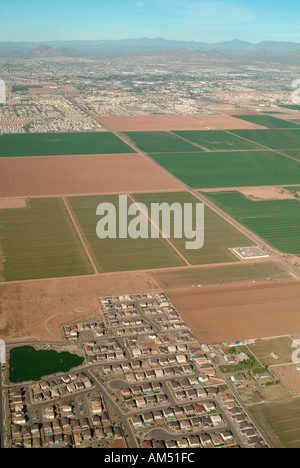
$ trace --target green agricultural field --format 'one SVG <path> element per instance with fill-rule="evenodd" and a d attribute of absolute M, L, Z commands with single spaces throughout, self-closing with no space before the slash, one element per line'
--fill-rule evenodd
<path fill-rule="evenodd" d="M 246 264 L 241 262 L 238 264 L 230 264 L 219 266 L 210 265 L 210 267 L 190 269 L 156 273 L 156 276 L 161 284 L 163 285 L 163 289 L 186 287 L 194 287 L 218 284 L 224 284 L 236 282 L 261 281 L 269 279 L 269 280 L 285 278 L 290 276 L 275 263 L 271 262 L 252 263 Z"/>
<path fill-rule="evenodd" d="M 219 216 L 207 207 L 205 207 L 205 214 L 204 225 L 205 239 L 203 249 L 187 250 L 185 244 L 188 239 L 184 238 L 180 239 L 175 239 L 171 230 L 171 241 L 180 251 L 189 262 L 194 265 L 201 264 L 207 264 L 231 262 L 238 261 L 237 258 L 227 249 L 247 245 L 254 245 L 251 241 Z M 180 203 L 182 207 L 184 203 L 202 203 L 189 193 L 166 193 L 164 194 L 142 194 L 134 195 L 134 198 L 139 202 L 145 203 L 149 209 L 151 203 L 161 203 L 166 202 L 169 204 Z M 193 223 L 195 229 L 195 207 L 194 209 Z M 171 225 L 174 226 L 174 218 L 172 215 L 171 220 Z"/>
<path fill-rule="evenodd" d="M 259 405 L 249 407 L 250 412 L 268 436 L 275 447 L 279 448 L 283 447 L 290 448 L 299 448 L 300 444 L 300 399 L 295 397 L 294 399 L 276 403 Z"/>
<path fill-rule="evenodd" d="M 133 239 L 129 238 L 125 239 L 110 239 L 100 240 L 96 234 L 96 226 L 101 217 L 96 215 L 97 206 L 101 203 L 105 202 L 112 203 L 117 209 L 118 205 L 118 196 L 94 196 L 90 197 L 73 197 L 69 198 L 71 206 L 77 218 L 83 232 L 90 246 L 99 269 L 99 271 L 105 272 L 150 269 L 179 266 L 186 264 L 169 244 L 164 239 Z M 117 224 L 117 233 L 119 228 L 118 222 Z M 129 216 L 129 223 L 131 219 Z"/>
<path fill-rule="evenodd" d="M 37 350 L 30 346 L 23 346 L 11 349 L 9 361 L 9 380 L 13 383 L 19 383 L 29 381 L 39 381 L 43 377 L 61 372 L 64 373 L 68 372 L 73 368 L 77 367 L 83 364 L 84 358 L 77 355 L 66 352 L 57 353 L 55 350 Z"/>
<path fill-rule="evenodd" d="M 277 118 L 272 116 L 264 115 L 235 115 L 234 117 L 254 124 L 266 127 L 271 129 L 276 128 L 276 129 L 293 128 L 300 128 L 298 124 L 294 123 Z"/>
<path fill-rule="evenodd" d="M 153 159 L 187 185 L 193 188 L 208 188 L 252 186 L 295 184 L 299 183 L 300 179 L 300 163 L 271 151 L 238 151 L 236 152 L 219 152 L 186 154 L 160 154 L 150 155 Z"/>
<path fill-rule="evenodd" d="M 112 154 L 133 153 L 134 151 L 114 134 L 109 132 L 90 132 L 88 133 L 52 133 L 30 134 L 6 134 L 0 136 L 0 157 L 44 156 L 100 154 Z"/>
<path fill-rule="evenodd" d="M 300 203 L 297 199 L 283 200 L 253 201 L 247 198 L 237 191 L 229 192 L 205 193 L 206 196 L 223 210 L 275 248 L 282 252 L 291 254 L 300 255 L 300 238 L 299 234 L 300 228 Z"/>
<path fill-rule="evenodd" d="M 163 132 L 128 132 L 124 135 L 132 142 L 141 150 L 147 153 L 158 153 L 187 152 L 200 152 L 201 149 L 171 133 L 161 131 Z"/>
<path fill-rule="evenodd" d="M 0 210 L 0 245 L 4 261 L 0 274 L 7 281 L 83 275 L 93 272 L 88 260 L 62 201 L 58 199 L 48 199 L 31 199 L 27 208 Z"/>
<path fill-rule="evenodd" d="M 300 149 L 300 129 L 264 129 L 258 130 L 232 130 L 231 133 L 256 143 L 275 150 Z"/>
<path fill-rule="evenodd" d="M 283 187 L 284 189 L 290 191 L 290 192 L 295 194 L 296 192 L 300 192 L 300 185 L 297 186 L 293 185 L 295 186 L 291 186 Z"/>
<path fill-rule="evenodd" d="M 184 138 L 192 143 L 195 143 L 209 150 L 214 151 L 246 150 L 260 150 L 261 148 L 253 143 L 247 141 L 243 139 L 231 134 L 224 131 L 186 131 L 174 132 L 175 134 Z"/>
<path fill-rule="evenodd" d="M 298 150 L 285 150 L 284 153 L 300 161 L 300 149 Z"/>
<path fill-rule="evenodd" d="M 287 109 L 298 111 L 300 111 L 300 105 L 281 105 L 280 107 Z"/>

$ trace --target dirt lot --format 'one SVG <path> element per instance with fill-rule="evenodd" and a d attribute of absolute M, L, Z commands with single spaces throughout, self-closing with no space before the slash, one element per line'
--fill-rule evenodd
<path fill-rule="evenodd" d="M 20 198 L 16 199 L 12 198 L 9 198 L 5 199 L 0 199 L 0 210 L 3 209 L 8 209 L 23 208 L 27 208 L 27 200 L 25 199 Z"/>
<path fill-rule="evenodd" d="M 5 158 L 0 158 L 0 197 L 50 196 L 57 195 L 68 195 L 135 192 L 144 191 L 175 190 L 184 189 L 182 185 L 155 165 L 139 154 L 115 155 L 54 156 L 49 157 Z"/>
<path fill-rule="evenodd" d="M 234 116 L 235 115 L 260 115 L 260 113 L 256 111 L 252 110 L 244 109 L 237 109 L 233 107 L 231 107 L 227 105 L 217 105 L 213 106 L 210 106 L 211 109 L 217 112 L 224 113 L 222 114 Z"/>
<path fill-rule="evenodd" d="M 269 186 L 271 187 L 265 186 L 267 187 L 255 187 L 249 188 L 239 189 L 239 192 L 253 200 L 259 199 L 260 200 L 269 200 L 276 199 L 281 200 L 290 199 L 294 199 L 293 195 L 287 192 L 281 192 L 278 188 Z"/>
<path fill-rule="evenodd" d="M 123 439 L 118 439 L 120 440 L 109 441 L 109 448 L 112 449 L 118 449 L 127 448 L 126 441 Z"/>
<path fill-rule="evenodd" d="M 98 309 L 97 297 L 104 295 L 129 293 L 160 290 L 159 286 L 150 273 L 127 273 L 94 276 L 22 282 L 18 283 L 0 284 L 0 335 L 2 339 L 17 339 L 21 340 L 32 339 L 61 339 L 59 327 L 63 324 L 90 314 Z"/>
<path fill-rule="evenodd" d="M 26 125 L 30 122 L 28 121 L 0 121 L 0 125 Z"/>
<path fill-rule="evenodd" d="M 233 116 L 217 115 L 209 115 L 201 116 L 202 115 L 193 117 L 201 123 L 203 129 L 226 129 L 230 130 L 237 129 L 262 129 L 266 127 L 264 127 L 232 117 Z"/>
<path fill-rule="evenodd" d="M 281 382 L 284 387 L 295 395 L 300 395 L 300 373 L 297 369 L 295 363 L 290 365 L 286 365 L 271 367 L 272 371 Z"/>
<path fill-rule="evenodd" d="M 291 194 L 286 191 L 282 193 L 277 187 L 267 186 L 253 186 L 249 187 L 234 187 L 203 189 L 201 189 L 201 192 L 205 193 L 238 191 L 239 192 L 255 201 L 255 199 L 260 200 L 269 200 L 274 199 L 272 200 L 279 199 L 283 200 L 286 199 L 295 199 L 295 197 Z"/>
<path fill-rule="evenodd" d="M 300 318 L 299 314 L 300 300 L 300 282 L 288 279 L 271 282 L 263 282 L 251 285 L 241 284 L 217 286 L 209 286 L 193 292 L 189 289 L 169 291 L 169 296 L 178 310 L 201 342 L 206 343 L 230 342 L 240 340 L 287 334 L 293 335 L 300 332 Z"/>
<path fill-rule="evenodd" d="M 163 116 L 115 116 L 103 117 L 99 116 L 98 120 L 112 130 L 120 132 L 137 131 L 165 131 L 196 130 L 219 129 L 253 129 L 266 128 L 225 115 L 203 115 L 181 116 L 174 115 L 170 116 L 163 115 Z"/>

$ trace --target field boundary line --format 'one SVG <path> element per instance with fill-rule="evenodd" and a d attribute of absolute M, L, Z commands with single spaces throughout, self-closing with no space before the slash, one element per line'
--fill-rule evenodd
<path fill-rule="evenodd" d="M 259 143 L 252 142 L 252 141 L 244 137 L 237 135 L 234 134 L 227 130 L 225 130 L 226 133 L 237 136 L 242 139 L 248 142 L 254 143 L 257 145 L 258 145 L 267 150 L 285 157 L 286 158 L 296 161 L 299 163 L 299 159 L 297 159 L 285 153 L 280 150 L 272 149 L 266 146 Z M 285 129 L 275 129 L 278 130 L 287 130 Z"/>
<path fill-rule="evenodd" d="M 62 197 L 62 200 L 70 218 L 73 225 L 81 243 L 88 258 L 93 269 L 95 274 L 99 273 L 95 262 L 90 251 L 82 233 L 81 232 L 78 221 L 77 220 L 74 215 L 70 206 L 67 199 L 64 197 Z"/>
<path fill-rule="evenodd" d="M 205 151 L 203 152 L 207 152 L 211 151 L 209 149 L 194 142 L 192 142 L 183 137 L 179 135 L 178 135 L 172 131 L 167 132 L 189 143 L 197 148 L 199 148 L 203 150 Z"/>
<path fill-rule="evenodd" d="M 177 247 L 173 244 L 171 240 L 163 236 L 163 233 L 159 226 L 157 226 L 149 216 L 148 214 L 141 210 L 141 211 L 144 215 L 157 230 L 162 236 L 162 239 L 167 241 L 167 242 L 171 247 L 184 262 L 186 265 L 187 266 L 191 266 L 190 262 L 187 260 Z M 132 202 L 135 203 L 139 204 L 141 202 L 139 202 L 135 199 L 133 195 L 129 194 L 128 195 Z"/>

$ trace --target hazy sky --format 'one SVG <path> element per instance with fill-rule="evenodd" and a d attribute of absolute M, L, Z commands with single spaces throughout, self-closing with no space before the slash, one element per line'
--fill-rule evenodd
<path fill-rule="evenodd" d="M 147 37 L 163 37 L 167 39 L 176 39 L 213 42 L 236 39 L 257 42 L 264 40 L 279 40 L 300 42 L 300 4 L 299 0 L 235 0 L 229 1 L 165 0 L 56 0 L 49 1 L 37 0 L 14 0 L 9 2 L 2 3 L 0 15 L 0 41 L 33 41 L 87 39 L 117 39 Z"/>

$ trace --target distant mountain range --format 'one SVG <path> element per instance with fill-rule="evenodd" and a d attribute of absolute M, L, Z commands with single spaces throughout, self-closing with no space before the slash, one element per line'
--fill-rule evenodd
<path fill-rule="evenodd" d="M 24 54 L 28 56 L 43 57 L 76 57 L 84 55 L 78 51 L 77 49 L 66 48 L 54 49 L 48 46 L 41 45 L 36 48 L 24 52 Z"/>
<path fill-rule="evenodd" d="M 31 42 L 0 42 L 0 56 L 39 56 L 43 57 L 64 56 L 81 56 L 86 55 L 97 56 L 131 54 L 142 53 L 140 52 L 148 53 L 183 50 L 211 53 L 211 52 L 233 56 L 272 57 L 288 55 L 288 59 L 292 60 L 299 57 L 300 43 L 267 41 L 264 41 L 257 44 L 236 40 L 211 44 L 203 42 L 185 41 L 174 41 L 161 38 L 152 39 L 144 38 L 139 39 L 115 40 L 87 41 L 61 41 L 43 42 L 43 44 Z"/>

